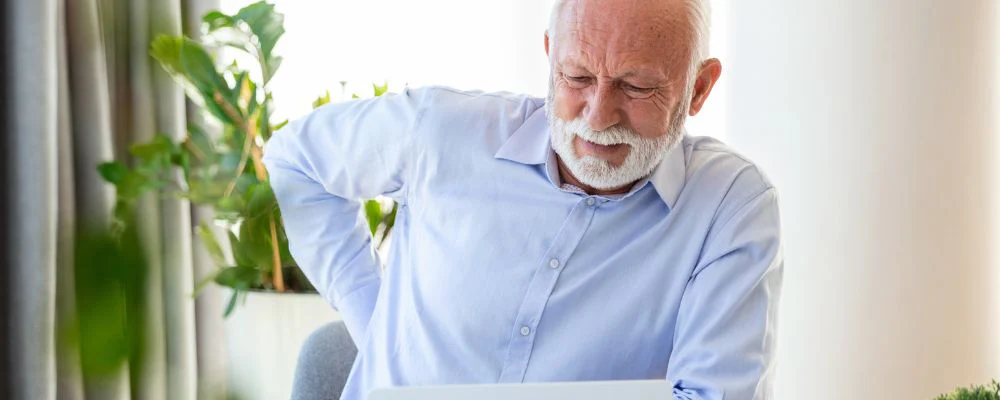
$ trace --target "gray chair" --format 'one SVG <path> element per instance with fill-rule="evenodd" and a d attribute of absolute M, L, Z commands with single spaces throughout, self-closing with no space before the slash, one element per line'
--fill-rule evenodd
<path fill-rule="evenodd" d="M 341 320 L 323 326 L 310 335 L 303 344 L 299 356 L 294 377 L 291 398 L 295 400 L 330 400 L 339 399 L 356 356 L 357 350 L 345 326 Z"/>

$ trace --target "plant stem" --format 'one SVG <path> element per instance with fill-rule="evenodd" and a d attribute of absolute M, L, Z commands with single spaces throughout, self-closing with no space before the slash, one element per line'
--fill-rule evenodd
<path fill-rule="evenodd" d="M 229 197 L 235 188 L 237 182 L 237 178 L 241 175 L 246 167 L 249 157 L 251 149 L 254 145 L 254 136 L 251 130 L 251 124 L 247 124 L 237 111 L 232 109 L 219 92 L 216 92 L 214 98 L 217 103 L 236 123 L 238 127 L 246 133 L 246 135 L 239 163 L 236 170 L 236 175 L 227 187 L 224 193 L 224 197 Z"/>
<path fill-rule="evenodd" d="M 285 292 L 285 283 L 283 277 L 283 271 L 281 267 L 280 251 L 277 238 L 277 234 L 276 223 L 273 214 L 269 216 L 271 239 L 272 254 L 274 266 L 273 281 L 275 288 L 278 292 Z"/>
<path fill-rule="evenodd" d="M 273 214 L 269 214 L 269 220 L 270 226 L 273 267 L 272 281 L 276 291 L 281 292 L 285 292 L 285 285 L 280 257 L 280 249 L 278 245 L 276 223 Z M 262 153 L 261 148 L 254 143 L 250 151 L 256 175 L 259 181 L 263 182 L 267 182 L 267 173 L 264 165 L 262 161 Z M 256 125 L 256 121 L 252 121 L 248 125 L 247 134 L 248 138 L 252 143 L 256 134 L 255 129 Z"/>
<path fill-rule="evenodd" d="M 273 278 L 275 289 L 279 292 L 285 291 L 285 283 L 283 277 L 283 271 L 281 266 L 280 251 L 277 236 L 277 231 L 276 222 L 272 212 L 269 217 L 272 253 L 274 265 Z M 262 88 L 265 94 L 264 99 L 260 106 L 263 111 L 263 115 L 269 119 L 269 115 L 268 111 L 269 103 L 267 91 L 267 86 L 271 78 L 271 74 L 270 67 L 259 45 L 257 51 L 262 74 Z M 260 148 L 255 145 L 252 150 L 252 155 L 255 165 L 255 170 L 259 172 L 257 176 L 264 175 L 266 180 L 266 169 L 262 162 L 262 156 Z M 269 137 L 270 121 L 264 121 L 264 138 Z M 256 128 L 256 122 L 252 125 Z"/>

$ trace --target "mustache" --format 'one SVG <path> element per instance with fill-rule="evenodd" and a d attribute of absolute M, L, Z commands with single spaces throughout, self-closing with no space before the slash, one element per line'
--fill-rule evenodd
<path fill-rule="evenodd" d="M 598 131 L 592 130 L 587 122 L 580 118 L 576 118 L 570 121 L 561 121 L 565 124 L 563 128 L 566 132 L 571 133 L 583 139 L 596 144 L 603 145 L 614 145 L 623 144 L 634 145 L 643 139 L 634 131 L 620 126 L 613 126 L 603 130 Z"/>

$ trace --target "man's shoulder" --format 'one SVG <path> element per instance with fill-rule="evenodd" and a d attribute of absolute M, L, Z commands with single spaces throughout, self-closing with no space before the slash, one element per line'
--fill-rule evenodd
<path fill-rule="evenodd" d="M 757 197 L 769 192 L 775 191 L 774 185 L 760 167 L 747 157 L 717 139 L 706 137 L 686 137 L 684 141 L 687 169 L 688 184 L 690 188 L 702 193 L 711 192 L 711 196 L 720 199 L 719 213 L 731 212 Z"/>
<path fill-rule="evenodd" d="M 444 86 L 427 86 L 411 90 L 419 92 L 424 101 L 427 112 L 457 110 L 487 112 L 520 107 L 532 107 L 537 108 L 544 104 L 544 99 L 524 94 L 503 91 L 491 92 L 476 90 L 465 90 Z"/>
<path fill-rule="evenodd" d="M 461 90 L 444 86 L 429 86 L 413 90 L 421 99 L 422 107 L 419 128 L 422 133 L 422 138 L 432 142 L 444 140 L 450 143 L 461 142 L 465 139 L 479 141 L 495 147 L 520 127 L 531 114 L 544 106 L 544 99 L 528 95 L 508 92 L 489 92 L 473 90 Z"/>

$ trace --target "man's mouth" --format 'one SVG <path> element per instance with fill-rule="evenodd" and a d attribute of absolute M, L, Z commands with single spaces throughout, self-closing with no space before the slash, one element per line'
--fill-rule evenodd
<path fill-rule="evenodd" d="M 588 155 L 595 156 L 604 159 L 608 159 L 612 157 L 616 154 L 626 149 L 628 145 L 624 143 L 612 144 L 606 145 L 594 143 L 578 136 L 575 139 L 580 157 Z"/>

